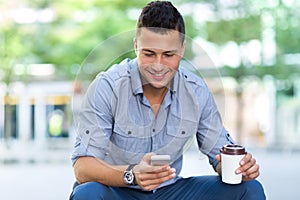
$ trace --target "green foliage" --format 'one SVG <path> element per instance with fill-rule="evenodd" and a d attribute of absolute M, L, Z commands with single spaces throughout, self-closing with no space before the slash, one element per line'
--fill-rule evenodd
<path fill-rule="evenodd" d="M 28 32 L 23 32 L 21 28 L 17 24 L 13 24 L 12 23 L 11 28 L 5 27 L 2 29 L 2 33 L 0 36 L 0 47 L 1 45 L 0 52 L 0 73 L 1 71 L 0 79 L 2 74 L 2 78 L 5 83 L 9 83 L 12 75 L 12 68 L 21 58 L 26 52 L 26 48 L 24 48 L 23 43 L 23 39 L 29 36 Z M 24 37 L 20 37 L 21 34 Z M 11 58 L 15 58 L 16 59 L 11 59 Z"/>
<path fill-rule="evenodd" d="M 246 18 L 240 18 L 232 20 L 222 20 L 215 22 L 208 22 L 207 25 L 208 40 L 214 43 L 221 45 L 229 41 L 234 41 L 239 44 L 243 42 L 248 41 L 254 39 L 260 39 L 261 37 L 261 30 L 260 16 L 250 16 Z"/>
<path fill-rule="evenodd" d="M 246 67 L 242 65 L 237 68 L 233 68 L 228 66 L 226 66 L 220 69 L 220 72 L 222 76 L 226 76 L 233 77 L 237 80 L 239 81 L 245 77 L 254 76 L 260 78 L 262 78 L 268 75 L 269 75 L 279 80 L 287 80 L 291 78 L 296 76 L 300 77 L 300 67 L 292 65 L 288 66 L 284 65 L 264 66 L 254 66 L 250 68 Z"/>
<path fill-rule="evenodd" d="M 299 5 L 292 8 L 288 8 L 284 6 L 282 6 L 276 10 L 273 11 L 273 12 L 278 20 L 276 22 L 275 33 L 276 31 L 276 42 L 278 46 L 279 53 L 299 53 L 300 51 L 300 15 L 299 13 L 300 5 Z"/>
<path fill-rule="evenodd" d="M 0 68 L 6 76 L 1 78 L 8 82 L 12 79 L 11 74 L 14 65 L 20 63 L 24 64 L 43 63 L 50 63 L 54 64 L 57 70 L 57 79 L 73 79 L 76 74 L 70 70 L 71 66 L 78 64 L 80 65 L 92 50 L 100 43 L 112 36 L 126 30 L 134 29 L 135 25 L 135 21 L 128 18 L 127 12 L 127 8 L 135 4 L 135 0 L 128 3 L 124 1 L 103 1 L 99 0 L 87 1 L 83 0 L 75 1 L 67 0 L 61 1 L 56 0 L 52 1 L 27 1 L 27 5 L 37 11 L 45 8 L 52 9 L 55 15 L 54 20 L 50 23 L 18 24 L 13 22 L 6 25 L 6 29 L 0 28 L 1 32 L 0 37 L 1 47 L 0 51 L 1 61 Z M 143 1 L 139 1 L 137 5 L 143 3 Z"/>
<path fill-rule="evenodd" d="M 136 22 L 129 13 L 129 11 L 139 12 L 142 7 L 149 1 L 141 0 L 126 1 L 122 0 L 51 0 L 23 0 L 24 4 L 37 11 L 48 9 L 54 12 L 54 20 L 49 23 L 38 22 L 30 24 L 17 24 L 11 18 L 6 22 L 0 25 L 0 80 L 9 83 L 12 79 L 12 71 L 15 65 L 20 63 L 25 65 L 39 63 L 51 63 L 56 67 L 57 73 L 56 79 L 74 79 L 77 71 L 80 67 L 84 68 L 87 63 L 86 76 L 92 77 L 101 70 L 105 69 L 109 65 L 122 60 L 126 57 L 134 57 L 132 41 L 133 35 L 129 34 L 123 39 L 118 38 L 123 33 L 127 31 L 134 31 Z M 186 24 L 186 33 L 189 38 L 185 55 L 185 59 L 192 60 L 194 56 L 190 42 L 195 37 L 208 35 L 206 39 L 220 46 L 229 41 L 234 41 L 239 44 L 255 39 L 261 40 L 262 28 L 260 11 L 269 12 L 274 18 L 275 24 L 274 28 L 278 51 L 277 61 L 282 61 L 281 56 L 285 53 L 300 53 L 300 36 L 299 5 L 288 7 L 279 3 L 276 9 L 268 8 L 269 4 L 265 2 L 257 6 L 259 0 L 253 1 L 240 1 L 230 10 L 236 10 L 240 17 L 229 20 L 202 22 L 201 26 L 195 22 L 194 14 L 184 16 Z M 270 67 L 245 67 L 241 66 L 237 69 L 223 68 L 222 74 L 239 78 L 251 74 L 262 77 L 266 74 L 271 74 L 277 78 L 287 77 L 292 73 L 296 73 L 300 70 L 295 66 L 286 66 L 281 63 Z M 196 4 L 202 2 L 210 4 L 217 16 L 220 9 L 219 1 L 177 0 L 173 2 L 177 6 L 187 3 Z M 2 3 L 0 7 L 3 16 L 8 16 L 8 12 L 3 12 L 10 8 L 8 3 Z M 88 69 L 90 58 L 94 61 L 92 70 Z M 114 42 L 110 40 L 116 36 L 119 40 Z M 91 53 L 98 48 L 98 53 Z M 109 40 L 110 45 L 106 45 Z"/>

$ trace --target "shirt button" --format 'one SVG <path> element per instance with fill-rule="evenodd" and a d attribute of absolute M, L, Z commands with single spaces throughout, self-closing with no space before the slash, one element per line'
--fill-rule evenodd
<path fill-rule="evenodd" d="M 128 135 L 132 134 L 132 132 L 130 131 L 128 131 Z"/>
<path fill-rule="evenodd" d="M 85 130 L 87 131 L 84 133 L 89 134 L 89 130 Z"/>
<path fill-rule="evenodd" d="M 184 131 L 182 131 L 181 134 L 183 135 L 187 132 Z"/>

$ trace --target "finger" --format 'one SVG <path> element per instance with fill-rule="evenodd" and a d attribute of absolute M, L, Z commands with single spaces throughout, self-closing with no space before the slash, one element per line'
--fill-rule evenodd
<path fill-rule="evenodd" d="M 166 164 L 168 165 L 158 166 L 153 166 L 152 171 L 154 173 L 159 173 L 169 171 L 171 169 L 170 165 Z"/>
<path fill-rule="evenodd" d="M 249 175 L 243 176 L 242 180 L 243 178 L 243 181 L 247 181 L 256 179 L 260 174 L 260 172 L 258 171 Z"/>
<path fill-rule="evenodd" d="M 148 191 L 150 191 L 158 187 L 160 184 L 155 184 L 157 185 L 151 185 L 141 186 L 142 189 Z"/>
<path fill-rule="evenodd" d="M 174 178 L 173 176 L 169 178 L 165 177 L 160 179 L 151 180 L 147 180 L 139 182 L 139 185 L 144 189 L 148 190 L 156 187 L 160 185 L 164 182 L 173 178 Z"/>
<path fill-rule="evenodd" d="M 158 173 L 151 172 L 149 173 L 144 173 L 138 174 L 139 178 L 141 181 L 148 180 L 153 180 L 160 179 L 166 177 L 170 176 L 168 175 L 176 174 L 176 169 L 172 168 L 168 169 L 170 170 L 160 172 Z"/>
<path fill-rule="evenodd" d="M 168 165 L 160 166 L 144 165 L 143 167 L 138 170 L 140 171 L 136 173 L 159 173 L 168 171 L 172 168 Z"/>
<path fill-rule="evenodd" d="M 176 169 L 173 168 L 165 172 L 157 173 L 142 173 L 136 174 L 136 179 L 144 185 L 148 185 L 157 183 L 161 183 L 163 181 L 168 180 L 175 177 L 176 175 Z"/>
<path fill-rule="evenodd" d="M 247 171 L 256 164 L 256 161 L 253 157 L 249 162 L 245 163 L 243 164 L 245 165 L 240 166 L 237 171 L 239 172 L 237 173 L 245 173 Z"/>
<path fill-rule="evenodd" d="M 259 172 L 259 166 L 260 165 L 256 164 L 254 165 L 242 174 L 243 176 L 243 181 L 244 179 L 246 180 L 250 180 L 254 179 L 258 177 L 260 173 Z"/>
<path fill-rule="evenodd" d="M 143 189 L 147 190 L 152 189 L 158 186 L 162 183 L 171 179 L 175 178 L 176 175 L 175 170 L 175 169 L 170 171 L 173 171 L 167 174 L 159 174 L 153 175 L 155 174 L 150 174 L 150 177 L 149 174 L 145 175 L 145 174 L 139 176 L 139 184 Z"/>
<path fill-rule="evenodd" d="M 241 167 L 242 166 L 249 162 L 252 158 L 252 154 L 248 153 L 247 153 L 240 162 Z"/>
<path fill-rule="evenodd" d="M 154 152 L 150 152 L 150 153 L 145 154 L 142 160 L 147 163 L 150 164 L 151 156 L 156 155 Z"/>
<path fill-rule="evenodd" d="M 217 153 L 216 158 L 220 163 L 221 161 L 221 156 L 222 155 L 218 154 Z"/>

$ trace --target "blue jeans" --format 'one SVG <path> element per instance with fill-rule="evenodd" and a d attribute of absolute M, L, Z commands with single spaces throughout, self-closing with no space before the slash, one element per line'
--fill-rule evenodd
<path fill-rule="evenodd" d="M 257 180 L 243 182 L 237 185 L 230 185 L 222 182 L 219 176 L 200 176 L 196 177 L 192 177 L 179 179 L 176 183 L 158 189 L 154 192 L 150 191 L 144 191 L 136 189 L 132 189 L 125 187 L 109 187 L 97 182 L 88 182 L 80 185 L 76 184 L 70 197 L 70 200 L 120 200 L 170 200 L 246 200 L 264 200 L 266 199 L 262 185 Z"/>

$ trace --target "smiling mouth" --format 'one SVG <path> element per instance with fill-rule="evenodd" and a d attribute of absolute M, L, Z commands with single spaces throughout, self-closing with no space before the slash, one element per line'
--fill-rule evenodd
<path fill-rule="evenodd" d="M 150 72 L 151 75 L 153 79 L 157 81 L 161 81 L 165 78 L 166 74 L 167 73 L 152 73 Z"/>

